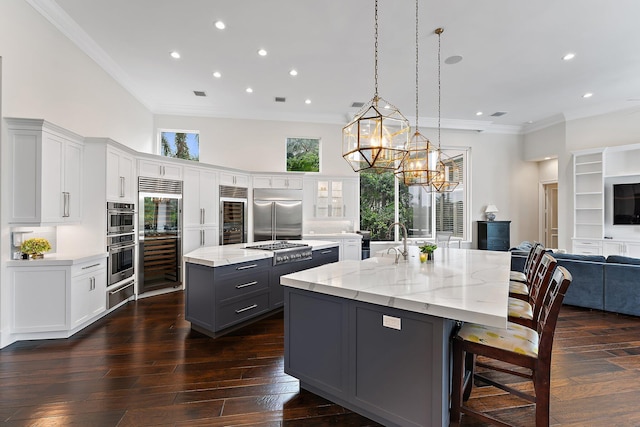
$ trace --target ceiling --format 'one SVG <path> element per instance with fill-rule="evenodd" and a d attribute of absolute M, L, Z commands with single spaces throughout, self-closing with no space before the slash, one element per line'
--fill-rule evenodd
<path fill-rule="evenodd" d="M 303 121 L 345 124 L 358 110 L 351 103 L 371 101 L 374 93 L 374 0 L 27 0 L 104 68 L 153 113 L 238 118 Z M 568 120 L 611 111 L 640 108 L 640 2 L 636 0 L 551 0 L 529 1 L 499 0 L 419 0 L 419 125 L 434 126 L 438 115 L 437 26 L 445 29 L 441 39 L 441 114 L 443 127 L 519 133 L 564 118 Z M 379 0 L 378 92 L 381 97 L 394 105 L 414 124 L 416 112 L 415 1 Z M 444 60 L 457 54 L 464 59 L 456 64 L 444 64 Z M 220 31 L 213 24 L 221 19 L 227 27 Z M 576 57 L 568 62 L 561 58 L 571 51 Z M 182 55 L 177 61 L 168 55 L 175 50 Z M 262 58 L 256 52 L 262 47 L 269 53 Z M 196 97 L 193 91 L 204 91 L 207 97 Z M 294 78 L 288 74 L 294 67 L 299 73 Z M 223 77 L 213 78 L 212 72 L 219 71 Z M 284 97 L 287 102 L 275 102 L 275 97 Z M 507 112 L 499 117 L 490 116 L 497 112 Z"/>

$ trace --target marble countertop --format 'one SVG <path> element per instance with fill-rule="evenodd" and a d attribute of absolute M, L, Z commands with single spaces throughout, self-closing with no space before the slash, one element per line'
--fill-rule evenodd
<path fill-rule="evenodd" d="M 434 253 L 434 261 L 420 263 L 418 247 L 408 247 L 409 255 L 407 262 L 401 258 L 395 265 L 395 255 L 386 253 L 361 261 L 342 261 L 280 277 L 282 285 L 345 298 L 451 319 L 499 327 L 506 327 L 507 316 L 510 261 L 510 252 L 485 251 L 451 248 L 438 248 Z"/>
<path fill-rule="evenodd" d="M 303 238 L 308 239 L 313 239 L 314 237 L 324 239 L 329 238 L 344 239 L 351 238 L 355 238 L 362 239 L 362 235 L 354 232 L 349 232 L 327 233 L 319 233 L 311 232 L 303 235 Z"/>
<path fill-rule="evenodd" d="M 273 257 L 273 251 L 268 251 L 248 248 L 246 247 L 269 243 L 273 243 L 273 241 L 260 242 L 213 246 L 199 248 L 183 256 L 183 260 L 190 263 L 213 267 L 217 267 L 226 265 L 258 260 Z M 304 239 L 302 240 L 288 240 L 288 242 L 306 244 L 312 246 L 313 250 L 323 249 L 338 246 L 337 242 Z"/>
<path fill-rule="evenodd" d="M 45 254 L 43 259 L 13 260 L 7 262 L 7 267 L 26 267 L 59 266 L 65 266 L 85 263 L 86 262 L 99 261 L 108 257 L 108 252 L 102 253 L 94 253 L 90 254 L 84 253 L 79 254 L 69 253 L 61 253 Z"/>

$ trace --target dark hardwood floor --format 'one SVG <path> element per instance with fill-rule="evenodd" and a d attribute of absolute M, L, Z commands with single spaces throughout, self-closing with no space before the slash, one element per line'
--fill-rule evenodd
<path fill-rule="evenodd" d="M 282 313 L 215 340 L 192 331 L 184 316 L 182 291 L 131 302 L 67 340 L 46 340 L 17 343 L 0 350 L 0 419 L 5 426 L 351 426 L 378 426 L 374 422 L 299 388 L 297 380 L 283 373 L 283 334 Z M 639 426 L 640 419 L 640 318 L 563 307 L 557 330 L 552 373 L 552 424 L 560 426 Z M 524 426 L 532 425 L 531 406 L 490 387 L 480 387 L 474 390 L 471 401 L 478 407 L 495 408 L 495 412 Z M 465 426 L 482 426 L 469 420 L 462 420 Z"/>

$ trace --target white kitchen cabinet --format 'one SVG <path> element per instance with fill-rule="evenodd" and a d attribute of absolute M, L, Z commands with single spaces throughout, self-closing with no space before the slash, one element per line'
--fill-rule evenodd
<path fill-rule="evenodd" d="M 301 176 L 279 175 L 253 175 L 253 188 L 263 188 L 286 189 L 303 189 L 303 180 Z"/>
<path fill-rule="evenodd" d="M 134 157 L 109 145 L 106 149 L 106 201 L 119 202 L 135 203 L 137 192 L 137 182 L 134 164 Z"/>
<path fill-rule="evenodd" d="M 183 223 L 185 227 L 202 226 L 217 226 L 219 215 L 219 202 L 218 177 L 216 172 L 212 170 L 197 168 L 185 168 L 184 172 L 183 187 Z"/>
<path fill-rule="evenodd" d="M 183 240 L 182 244 L 183 248 L 183 253 L 186 254 L 201 247 L 210 246 L 217 246 L 220 240 L 219 233 L 219 227 L 205 226 L 197 226 L 195 227 L 185 227 L 183 230 Z"/>
<path fill-rule="evenodd" d="M 329 218 L 350 219 L 359 217 L 359 178 L 317 177 L 305 181 L 305 203 L 308 208 L 307 212 L 310 218 L 323 219 Z"/>
<path fill-rule="evenodd" d="M 248 174 L 244 174 L 240 173 L 225 171 L 220 171 L 220 185 L 228 185 L 233 186 L 244 187 L 248 188 L 250 180 Z"/>
<path fill-rule="evenodd" d="M 148 159 L 140 159 L 138 162 L 138 175 L 147 177 L 167 179 L 178 180 L 182 180 L 182 168 L 180 165 Z"/>
<path fill-rule="evenodd" d="M 51 333 L 47 335 L 37 335 L 37 337 L 55 338 L 66 337 L 102 314 L 106 311 L 107 258 L 102 258 L 76 264 L 52 265 L 38 261 L 24 261 L 8 267 L 10 288 L 12 314 L 11 319 L 11 332 L 27 339 L 33 333 Z"/>
<path fill-rule="evenodd" d="M 343 239 L 343 250 L 341 255 L 343 260 L 361 260 L 362 254 L 362 240 L 355 238 Z"/>
<path fill-rule="evenodd" d="M 11 327 L 13 333 L 28 333 L 64 331 L 68 329 L 69 321 L 69 294 L 70 270 L 66 267 L 20 267 L 18 268 L 8 268 L 12 301 L 13 313 Z"/>
<path fill-rule="evenodd" d="M 106 260 L 91 262 L 77 265 L 72 267 L 71 272 L 71 289 L 70 293 L 71 303 L 70 324 L 69 328 L 73 329 L 79 326 L 105 311 L 106 307 L 107 269 Z"/>
<path fill-rule="evenodd" d="M 573 239 L 573 253 L 577 254 L 588 255 L 601 255 L 603 252 L 602 241 L 594 239 L 590 240 L 586 239 Z"/>
<path fill-rule="evenodd" d="M 23 119 L 7 118 L 11 172 L 9 173 L 10 203 L 9 223 L 16 225 L 55 225 L 81 222 L 82 194 L 83 150 L 82 137 L 43 120 L 35 119 Z"/>
<path fill-rule="evenodd" d="M 605 257 L 611 255 L 616 255 L 636 258 L 640 258 L 640 242 L 618 241 L 605 239 L 602 243 L 603 250 L 602 253 Z"/>

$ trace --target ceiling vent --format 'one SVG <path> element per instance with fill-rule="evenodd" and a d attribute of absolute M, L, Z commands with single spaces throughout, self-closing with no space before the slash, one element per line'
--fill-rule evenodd
<path fill-rule="evenodd" d="M 505 112 L 500 111 L 496 112 L 490 115 L 493 117 L 499 117 L 504 115 L 508 113 L 506 112 Z"/>
<path fill-rule="evenodd" d="M 351 107 L 356 108 L 360 108 L 364 106 L 364 102 L 353 102 L 351 105 Z"/>
<path fill-rule="evenodd" d="M 205 97 L 207 96 L 205 92 L 203 91 L 193 91 L 194 95 L 197 96 L 201 97 Z"/>
<path fill-rule="evenodd" d="M 286 98 L 284 97 L 275 97 L 275 102 L 279 102 L 282 103 L 286 102 Z"/>

